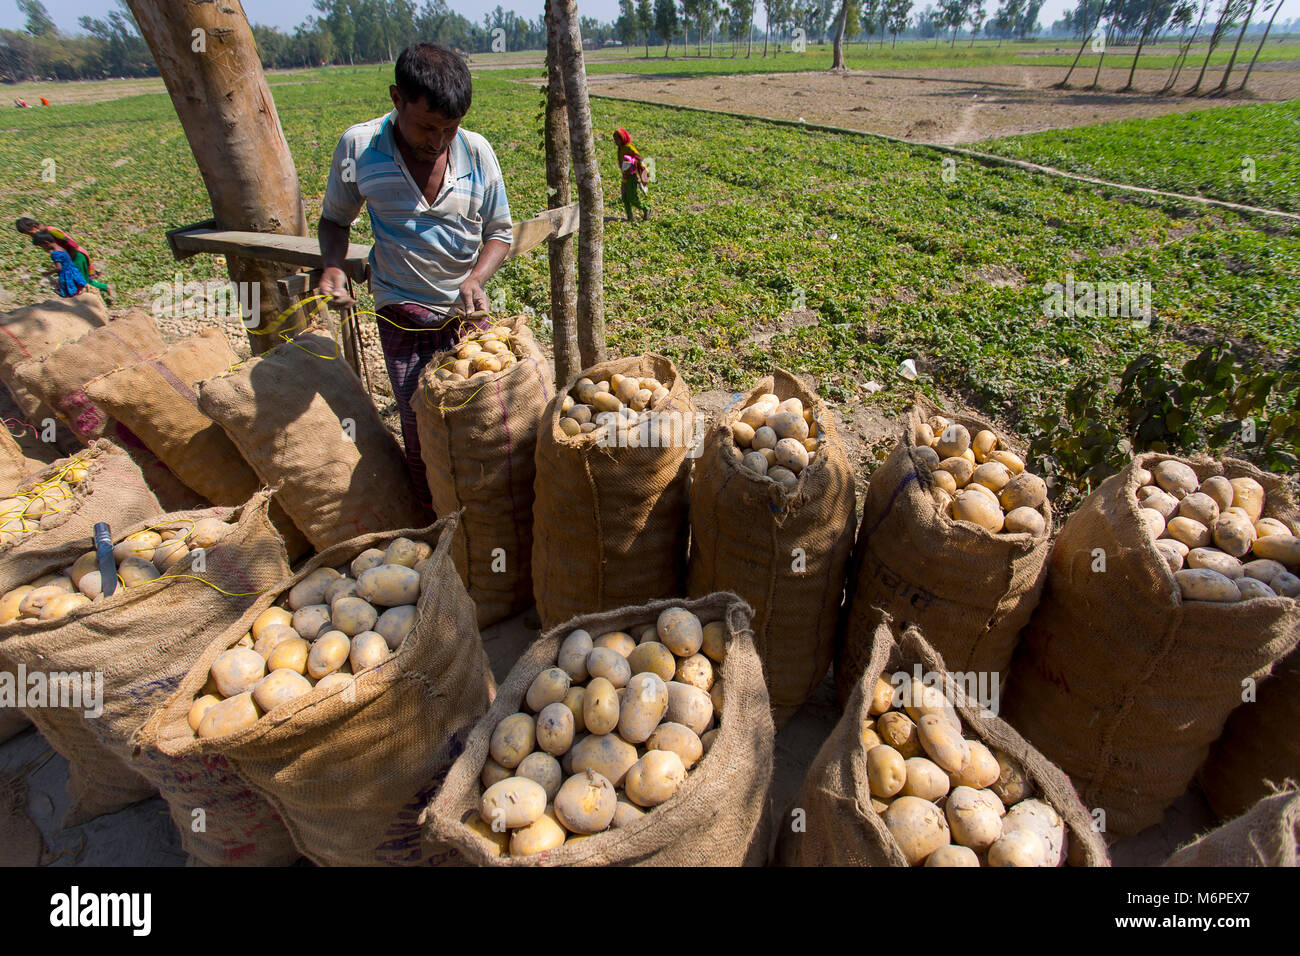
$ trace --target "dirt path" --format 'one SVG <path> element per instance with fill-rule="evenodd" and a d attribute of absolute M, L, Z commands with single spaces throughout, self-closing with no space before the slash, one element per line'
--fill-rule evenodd
<path fill-rule="evenodd" d="M 588 77 L 592 94 L 723 110 L 876 132 L 922 142 L 953 145 L 1056 128 L 1064 128 L 1254 102 L 1276 102 L 1300 97 L 1300 69 L 1257 71 L 1252 77 L 1252 96 L 1213 98 L 1156 95 L 1168 76 L 1166 70 L 1138 70 L 1135 93 L 1113 93 L 1127 81 L 1127 69 L 1103 70 L 1099 91 L 1081 89 L 1092 80 L 1093 71 L 1076 71 L 1071 91 L 1050 89 L 1066 72 L 1058 66 L 1010 65 L 878 72 L 757 74 L 688 78 L 670 75 L 597 74 Z M 1202 87 L 1212 88 L 1220 74 L 1211 71 Z M 1180 79 L 1179 89 L 1189 86 L 1193 76 Z"/>

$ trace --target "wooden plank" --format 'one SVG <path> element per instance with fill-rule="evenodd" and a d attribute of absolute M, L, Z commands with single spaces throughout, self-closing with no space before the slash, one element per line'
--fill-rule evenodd
<path fill-rule="evenodd" d="M 546 240 L 571 235 L 577 231 L 579 219 L 579 205 L 575 202 L 565 206 L 547 210 L 532 219 L 514 223 L 514 230 L 512 246 L 507 258 L 515 258 L 528 253 Z"/>
<path fill-rule="evenodd" d="M 316 237 L 304 237 L 276 234 L 220 230 L 212 228 L 193 228 L 175 232 L 168 237 L 173 249 L 185 254 L 213 253 L 314 268 L 322 266 L 319 242 Z M 361 281 L 367 278 L 370 246 L 351 243 L 349 247 L 343 270 L 352 280 Z"/>

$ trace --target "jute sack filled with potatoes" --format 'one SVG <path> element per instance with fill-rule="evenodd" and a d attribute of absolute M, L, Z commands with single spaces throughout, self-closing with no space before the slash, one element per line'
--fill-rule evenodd
<path fill-rule="evenodd" d="M 1247 812 L 1228 823 L 1200 837 L 1176 851 L 1164 865 L 1170 867 L 1300 867 L 1300 791 L 1292 787 L 1263 798 Z"/>
<path fill-rule="evenodd" d="M 485 866 L 735 866 L 764 864 L 770 850 L 769 790 L 773 767 L 774 730 L 761 668 L 749 630 L 750 608 L 733 594 L 720 593 L 693 600 L 668 600 L 578 617 L 542 634 L 512 669 L 486 716 L 475 725 L 461 754 L 425 814 L 429 840 L 443 848 L 441 862 Z"/>
<path fill-rule="evenodd" d="M 457 517 L 453 515 L 428 527 L 362 536 L 323 551 L 266 596 L 256 620 L 244 619 L 211 643 L 172 696 L 136 735 L 136 760 L 168 802 L 178 823 L 212 802 L 202 789 L 186 785 L 185 775 L 199 775 L 213 759 L 265 803 L 258 821 L 269 827 L 275 811 L 300 852 L 319 865 L 414 865 L 428 862 L 432 849 L 422 842 L 418 816 L 462 747 L 464 732 L 486 711 L 493 687 L 472 604 L 450 558 Z M 247 862 L 233 857 L 243 818 L 206 809 L 208 834 L 187 838 L 187 848 L 208 863 Z M 240 795 L 232 786 L 223 793 L 234 802 Z"/>
<path fill-rule="evenodd" d="M 944 668 L 943 660 L 914 626 L 896 640 L 888 620 L 877 611 L 871 661 L 855 686 L 843 716 L 817 755 L 780 836 L 779 859 L 784 865 L 947 866 L 1109 866 L 1105 845 L 1065 774 L 966 691 L 989 694 L 993 686 L 964 688 Z"/>
<path fill-rule="evenodd" d="M 531 563 L 536 441 L 543 411 L 552 395 L 550 367 L 539 350 L 524 317 L 516 316 L 464 337 L 453 351 L 434 358 L 424 369 L 413 404 L 419 429 L 421 450 L 435 512 L 443 516 L 463 509 L 452 551 L 456 567 L 476 605 L 480 629 L 515 614 L 533 604 Z"/>
<path fill-rule="evenodd" d="M 1300 737 L 1295 730 L 1300 727 L 1300 650 L 1295 650 L 1274 667 L 1269 677 L 1259 683 L 1254 698 L 1243 702 L 1234 710 L 1199 773 L 1199 779 L 1207 800 L 1220 819 L 1227 820 L 1246 812 L 1259 801 L 1287 784 L 1300 784 Z"/>
<path fill-rule="evenodd" d="M 532 566 L 533 589 L 543 628 L 549 628 L 576 615 L 631 605 L 682 593 L 689 531 L 688 481 L 695 420 L 690 394 L 672 362 L 662 356 L 648 354 L 606 362 L 588 370 L 558 393 L 546 408 L 537 438 Z"/>
<path fill-rule="evenodd" d="M 1300 604 L 1272 588 L 1289 590 L 1300 561 L 1296 538 L 1279 530 L 1294 528 L 1298 515 L 1285 482 L 1241 461 L 1144 454 L 1102 484 L 1066 522 L 1053 548 L 1043 598 L 1029 623 L 1007 684 L 1005 717 L 1072 777 L 1087 807 L 1105 809 L 1107 834 L 1125 836 L 1153 825 L 1188 786 L 1241 698 L 1247 681 L 1260 681 L 1300 640 Z"/>
<path fill-rule="evenodd" d="M 778 727 L 791 717 L 822 680 L 832 659 L 847 565 L 854 534 L 855 505 L 853 473 L 834 424 L 822 401 L 792 374 L 778 369 L 733 405 L 707 439 L 690 488 L 692 539 L 688 573 L 688 594 L 699 595 L 725 590 L 738 594 L 756 609 L 752 627 Z M 763 416 L 770 404 L 758 401 L 765 396 L 788 404 L 778 408 L 799 408 L 800 421 L 788 416 L 777 425 L 803 425 L 787 439 L 759 434 L 759 442 L 770 437 L 773 449 L 784 442 L 801 467 L 791 487 L 766 475 L 766 460 L 756 469 L 746 464 L 757 430 L 780 411 Z M 805 433 L 815 427 L 814 438 Z"/>
<path fill-rule="evenodd" d="M 841 701 L 846 700 L 866 665 L 875 639 L 870 608 L 884 608 L 899 625 L 916 624 L 952 670 L 1006 673 L 1021 631 L 1039 598 L 1053 523 L 1043 481 L 1025 470 L 1023 460 L 1007 437 L 980 418 L 945 413 L 919 395 L 900 437 L 884 464 L 871 474 L 850 570 L 844 631 L 835 661 L 836 689 Z"/>
<path fill-rule="evenodd" d="M 93 549 L 53 556 L 36 579 L 0 597 L 5 613 L 15 606 L 20 616 L 0 626 L 0 653 L 50 687 L 44 705 L 30 702 L 26 712 L 52 747 L 70 761 L 69 793 L 74 799 L 65 826 L 115 811 L 150 795 L 154 788 L 128 765 L 131 736 L 169 695 L 206 646 L 289 572 L 282 540 L 267 516 L 270 494 L 262 491 L 239 509 L 217 508 L 159 516 L 113 533 L 118 582 L 114 594 L 104 596 L 97 556 Z"/>

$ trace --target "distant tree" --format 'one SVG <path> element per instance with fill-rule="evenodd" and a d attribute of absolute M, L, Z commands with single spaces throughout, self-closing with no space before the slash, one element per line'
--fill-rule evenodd
<path fill-rule="evenodd" d="M 971 38 L 970 45 L 972 46 L 987 16 L 986 10 L 984 6 L 984 0 L 973 0 L 967 5 L 966 20 L 971 25 Z"/>
<path fill-rule="evenodd" d="M 853 0 L 842 0 L 833 45 L 833 57 L 832 70 L 842 71 L 846 69 L 843 51 L 843 46 L 850 14 L 849 13 Z"/>
<path fill-rule="evenodd" d="M 56 25 L 41 0 L 17 0 L 17 6 L 20 13 L 26 17 L 24 30 L 33 37 L 57 37 L 59 32 Z"/>
<path fill-rule="evenodd" d="M 895 48 L 898 34 L 906 30 L 910 11 L 913 5 L 912 0 L 887 0 L 885 10 L 887 26 L 891 36 L 891 48 Z M 883 31 L 882 29 L 882 44 L 883 42 Z"/>
<path fill-rule="evenodd" d="M 1201 0 L 1198 16 L 1194 27 L 1190 34 L 1184 32 L 1180 42 L 1179 50 L 1174 63 L 1171 67 L 1170 75 L 1160 93 L 1169 93 L 1176 85 L 1190 49 L 1195 42 L 1203 23 L 1210 4 L 1210 0 Z M 1187 17 L 1189 21 L 1191 10 L 1187 10 Z"/>
<path fill-rule="evenodd" d="M 1160 26 L 1172 11 L 1172 3 L 1167 0 L 1162 4 L 1160 0 L 1149 0 L 1147 13 L 1132 62 L 1130 67 L 1130 71 L 1126 84 L 1121 90 L 1122 93 L 1133 89 L 1133 81 L 1137 64 L 1144 45 L 1153 28 L 1158 32 Z M 1157 13 L 1158 9 L 1163 15 L 1163 19 L 1157 21 Z"/>
<path fill-rule="evenodd" d="M 654 13 L 651 6 L 650 0 L 637 0 L 636 11 L 636 22 L 643 35 L 646 57 L 649 57 L 650 33 L 654 25 Z"/>
<path fill-rule="evenodd" d="M 634 0 L 618 0 L 620 14 L 615 24 L 615 28 L 618 38 L 626 47 L 635 44 L 637 29 L 635 6 Z"/>
<path fill-rule="evenodd" d="M 1242 23 L 1231 55 L 1222 75 L 1220 82 L 1212 91 L 1212 95 L 1221 95 L 1227 92 L 1227 85 L 1237 57 L 1243 39 L 1251 18 L 1257 5 L 1257 0 L 1250 0 L 1249 6 L 1242 16 Z"/>
<path fill-rule="evenodd" d="M 1282 4 L 1282 0 L 1275 0 L 1273 7 L 1273 12 L 1269 20 L 1252 57 L 1244 78 L 1238 90 L 1245 90 L 1250 75 L 1253 70 L 1256 61 L 1260 53 Z"/>
<path fill-rule="evenodd" d="M 955 44 L 956 35 L 965 17 L 966 0 L 940 0 L 940 10 L 944 26 L 952 29 L 951 46 Z"/>
<path fill-rule="evenodd" d="M 676 32 L 678 24 L 677 8 L 675 0 L 654 0 L 654 7 L 655 27 L 665 44 L 665 59 L 669 54 L 673 37 Z"/>
<path fill-rule="evenodd" d="M 1197 95 L 1202 83 L 1211 57 L 1227 32 L 1250 0 L 1223 0 L 1217 21 L 1209 39 L 1206 54 L 1199 74 L 1193 86 L 1187 91 L 1186 95 Z"/>

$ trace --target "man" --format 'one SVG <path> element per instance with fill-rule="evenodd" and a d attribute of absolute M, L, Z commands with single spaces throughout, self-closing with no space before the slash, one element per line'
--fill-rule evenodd
<path fill-rule="evenodd" d="M 350 304 L 343 269 L 350 228 L 364 204 L 368 208 L 375 241 L 370 257 L 370 287 L 375 301 L 380 339 L 400 416 L 408 466 L 419 497 L 431 504 L 411 401 L 421 370 L 435 354 L 447 350 L 457 339 L 462 322 L 454 314 L 488 310 L 489 304 L 483 287 L 507 256 L 513 231 L 501 170 L 492 148 L 482 136 L 459 127 L 471 104 L 471 77 L 463 60 L 447 47 L 420 42 L 407 47 L 397 59 L 395 83 L 389 89 L 393 112 L 347 129 L 335 150 L 318 228 L 324 266 L 319 290 L 341 303 Z"/>

